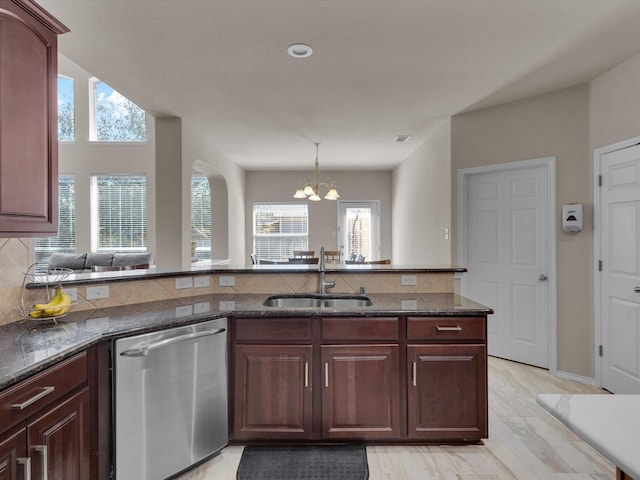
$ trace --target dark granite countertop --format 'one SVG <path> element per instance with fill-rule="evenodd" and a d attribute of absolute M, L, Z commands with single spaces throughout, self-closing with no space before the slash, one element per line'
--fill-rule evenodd
<path fill-rule="evenodd" d="M 226 316 L 253 316 L 268 317 L 325 315 L 333 316 L 445 315 L 483 315 L 492 313 L 491 309 L 456 294 L 444 293 L 400 294 L 368 294 L 373 306 L 353 308 L 281 308 L 262 306 L 269 294 L 233 295 L 215 294 L 69 313 L 55 324 L 35 321 L 18 322 L 0 326 L 0 389 L 7 387 L 61 360 L 87 348 L 100 340 L 134 335 L 156 330 L 203 321 L 207 319 Z"/>
<path fill-rule="evenodd" d="M 167 277 L 192 276 L 199 274 L 273 274 L 318 272 L 318 265 L 292 264 L 275 264 L 273 265 L 251 265 L 245 266 L 223 265 L 203 265 L 193 266 L 189 269 L 178 270 L 166 268 L 151 268 L 147 270 L 130 270 L 80 273 L 72 273 L 59 282 L 64 285 L 70 284 L 79 285 L 97 283 L 152 279 Z M 438 266 L 367 264 L 327 264 L 326 269 L 328 273 L 350 274 L 375 273 L 381 274 L 396 273 L 465 273 L 467 268 L 448 265 Z M 43 288 L 45 284 L 41 282 L 32 282 L 27 284 L 27 288 Z"/>

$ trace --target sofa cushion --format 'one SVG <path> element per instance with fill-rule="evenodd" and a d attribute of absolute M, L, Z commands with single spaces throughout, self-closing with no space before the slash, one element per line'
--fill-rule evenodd
<path fill-rule="evenodd" d="M 152 253 L 115 253 L 114 256 L 112 266 L 133 266 L 145 264 L 151 265 Z"/>
<path fill-rule="evenodd" d="M 85 268 L 86 254 L 64 253 L 53 253 L 48 262 L 52 268 L 68 268 L 74 270 L 82 270 Z"/>
<path fill-rule="evenodd" d="M 85 266 L 86 269 L 90 269 L 95 266 L 111 266 L 113 261 L 114 253 L 88 253 L 87 256 Z"/>

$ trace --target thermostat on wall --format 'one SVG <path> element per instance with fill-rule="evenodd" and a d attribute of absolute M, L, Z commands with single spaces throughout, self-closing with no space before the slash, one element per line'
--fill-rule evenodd
<path fill-rule="evenodd" d="M 567 204 L 563 205 L 562 214 L 562 225 L 563 231 L 568 232 L 580 232 L 583 228 L 583 205 L 578 203 L 574 204 Z"/>

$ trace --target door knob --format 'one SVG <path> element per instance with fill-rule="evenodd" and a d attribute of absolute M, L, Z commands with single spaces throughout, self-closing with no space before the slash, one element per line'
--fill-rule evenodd
<path fill-rule="evenodd" d="M 546 274 L 540 274 L 538 278 L 538 280 L 542 282 L 547 281 L 548 278 Z"/>
<path fill-rule="evenodd" d="M 636 293 L 640 293 L 640 286 L 636 286 L 635 288 L 634 286 L 634 292 Z"/>

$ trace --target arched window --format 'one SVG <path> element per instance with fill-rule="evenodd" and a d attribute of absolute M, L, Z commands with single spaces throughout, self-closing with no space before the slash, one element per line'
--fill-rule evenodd
<path fill-rule="evenodd" d="M 146 141 L 145 111 L 139 107 L 105 83 L 94 78 L 90 80 L 93 90 L 92 101 L 90 139 L 94 141 L 109 142 L 142 142 Z"/>
<path fill-rule="evenodd" d="M 61 142 L 71 142 L 75 141 L 74 94 L 74 81 L 70 78 L 62 76 L 58 76 L 58 80 L 57 84 L 58 88 L 58 140 Z"/>
<path fill-rule="evenodd" d="M 191 193 L 191 200 L 192 238 L 191 240 L 192 252 L 191 251 L 192 261 L 209 260 L 212 258 L 211 233 L 211 191 L 209 182 L 207 176 L 192 174 Z"/>

